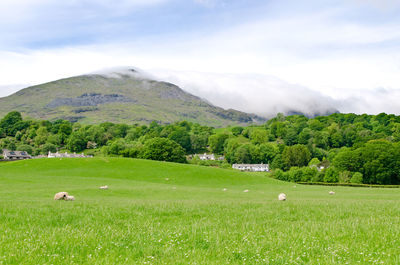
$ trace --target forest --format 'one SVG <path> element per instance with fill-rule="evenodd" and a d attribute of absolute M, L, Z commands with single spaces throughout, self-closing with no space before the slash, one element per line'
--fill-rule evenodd
<path fill-rule="evenodd" d="M 148 125 L 103 123 L 96 125 L 88 125 L 61 120 L 51 121 L 43 120 L 23 119 L 20 113 L 15 111 L 9 113 L 0 120 L 0 149 L 26 151 L 32 155 L 36 155 L 59 151 L 81 152 L 97 156 L 118 156 L 184 163 L 195 163 L 229 168 L 233 163 L 262 163 L 270 165 L 271 170 L 270 176 L 286 181 L 301 182 L 352 183 L 377 184 L 400 184 L 400 116 L 384 114 L 370 115 L 344 114 L 336 113 L 329 116 L 319 116 L 311 119 L 301 115 L 285 116 L 281 114 L 261 125 L 244 127 L 236 126 L 224 128 L 215 128 L 185 121 L 168 124 L 160 124 L 153 122 Z M 224 161 L 200 161 L 199 159 L 187 160 L 187 155 L 207 152 L 226 156 Z"/>

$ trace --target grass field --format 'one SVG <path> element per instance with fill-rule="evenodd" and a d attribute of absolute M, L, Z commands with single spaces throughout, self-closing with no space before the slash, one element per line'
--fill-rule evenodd
<path fill-rule="evenodd" d="M 94 159 L 42 159 L 0 163 L 0 264 L 400 264 L 400 189 L 382 189 L 338 187 L 303 186 L 271 179 L 262 174 L 253 174 L 213 168 L 152 161 L 112 158 Z M 60 191 L 66 191 L 75 196 L 76 201 L 53 201 L 53 195 Z M 277 201 L 279 192 L 285 192 L 289 199 L 284 202 Z M 110 190 L 98 190 L 100 185 L 108 185 Z M 328 190 L 334 190 L 336 195 L 328 195 Z"/>

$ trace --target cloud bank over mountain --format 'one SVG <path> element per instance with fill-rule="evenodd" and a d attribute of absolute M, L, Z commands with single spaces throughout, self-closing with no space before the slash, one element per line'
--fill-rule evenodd
<path fill-rule="evenodd" d="M 377 114 L 381 112 L 400 114 L 400 106 L 397 101 L 400 97 L 400 90 L 393 89 L 351 90 L 337 90 L 334 95 L 324 93 L 299 85 L 291 84 L 273 76 L 250 74 L 221 74 L 197 72 L 185 72 L 161 70 L 153 70 L 151 75 L 159 80 L 167 81 L 178 85 L 188 92 L 206 99 L 216 105 L 226 108 L 232 108 L 247 112 L 251 112 L 268 117 L 273 117 L 279 112 L 288 114 L 303 113 L 309 116 L 322 115 L 339 111 L 345 113 L 352 112 L 360 114 L 364 113 Z"/>

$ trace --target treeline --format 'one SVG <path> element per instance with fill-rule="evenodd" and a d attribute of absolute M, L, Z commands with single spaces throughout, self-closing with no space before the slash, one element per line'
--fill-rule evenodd
<path fill-rule="evenodd" d="M 0 148 L 26 151 L 34 155 L 63 150 L 97 155 L 116 156 L 151 159 L 164 161 L 185 162 L 188 154 L 209 152 L 225 156 L 226 161 L 217 163 L 268 163 L 273 170 L 273 177 L 289 181 L 345 183 L 350 182 L 372 184 L 400 184 L 400 145 L 400 116 L 383 114 L 375 115 L 337 114 L 309 119 L 302 115 L 286 116 L 280 114 L 261 126 L 240 127 L 240 126 L 218 129 L 184 121 L 166 125 L 161 125 L 154 122 L 148 125 L 135 125 L 104 123 L 96 125 L 84 125 L 61 120 L 51 121 L 23 120 L 19 112 L 10 112 L 0 122 Z"/>

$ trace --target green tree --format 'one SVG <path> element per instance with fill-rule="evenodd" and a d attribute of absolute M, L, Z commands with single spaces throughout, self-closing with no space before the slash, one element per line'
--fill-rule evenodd
<path fill-rule="evenodd" d="M 190 135 L 191 149 L 194 153 L 197 153 L 206 151 L 207 147 L 208 140 L 209 134 L 208 132 L 201 132 L 199 133 Z"/>
<path fill-rule="evenodd" d="M 177 162 L 182 163 L 186 162 L 185 153 L 184 149 L 177 143 L 172 140 L 165 138 L 156 137 L 146 141 L 143 148 L 141 155 L 142 158 L 147 159 L 163 161 Z"/>
<path fill-rule="evenodd" d="M 337 170 L 334 167 L 330 167 L 326 169 L 325 172 L 324 176 L 323 181 L 329 183 L 334 183 L 338 182 L 338 174 Z"/>
<path fill-rule="evenodd" d="M 54 153 L 58 150 L 57 149 L 56 145 L 55 145 L 51 143 L 45 143 L 41 148 L 41 153 L 44 154 L 48 154 L 49 151 L 53 153 Z"/>
<path fill-rule="evenodd" d="M 260 145 L 259 144 L 258 151 L 258 159 L 257 157 L 258 162 L 265 163 L 271 163 L 275 157 L 279 152 L 278 147 L 274 144 L 269 143 L 265 143 Z"/>
<path fill-rule="evenodd" d="M 297 144 L 298 145 L 284 147 L 285 148 L 282 154 L 282 159 L 285 165 L 285 169 L 289 169 L 294 166 L 300 167 L 307 166 L 309 161 L 311 157 L 311 154 L 307 147 L 303 145 Z"/>
<path fill-rule="evenodd" d="M 243 144 L 238 147 L 235 152 L 235 159 L 236 163 L 240 163 L 249 164 L 256 162 L 254 160 L 256 150 L 255 149 L 254 145 L 250 144 Z"/>
<path fill-rule="evenodd" d="M 212 135 L 210 136 L 208 141 L 211 152 L 215 153 L 216 154 L 223 154 L 224 150 L 224 146 L 225 142 L 229 137 L 227 134 L 221 133 L 223 134 L 218 134 Z"/>
<path fill-rule="evenodd" d="M 256 129 L 258 130 L 253 130 L 250 134 L 250 139 L 253 144 L 258 144 L 256 145 L 262 144 L 268 142 L 268 135 L 266 130 L 262 129 Z"/>
<path fill-rule="evenodd" d="M 18 151 L 25 151 L 30 154 L 33 154 L 33 150 L 32 146 L 24 144 L 21 144 L 17 146 L 16 149 Z"/>
<path fill-rule="evenodd" d="M 5 134 L 9 136 L 15 136 L 15 135 L 19 129 L 20 130 L 26 128 L 28 124 L 23 122 L 22 118 L 21 113 L 20 113 L 16 111 L 12 111 L 7 114 L 4 118 L 0 120 L 0 127 Z"/>
<path fill-rule="evenodd" d="M 81 131 L 74 131 L 70 136 L 67 141 L 66 148 L 67 146 L 67 149 L 73 152 L 79 152 L 85 149 L 87 144 L 87 142 L 84 135 L 82 135 Z"/>
<path fill-rule="evenodd" d="M 238 136 L 243 132 L 244 128 L 239 126 L 235 126 L 237 127 L 234 127 L 231 129 L 232 133 L 234 136 Z"/>
<path fill-rule="evenodd" d="M 282 158 L 282 155 L 281 154 L 277 154 L 274 158 L 270 166 L 272 170 L 273 169 L 283 169 L 285 168 L 285 164 Z"/>
<path fill-rule="evenodd" d="M 185 150 L 187 153 L 191 151 L 191 141 L 189 133 L 185 129 L 181 128 L 175 130 L 169 134 L 168 138 L 176 142 L 182 146 Z"/>

